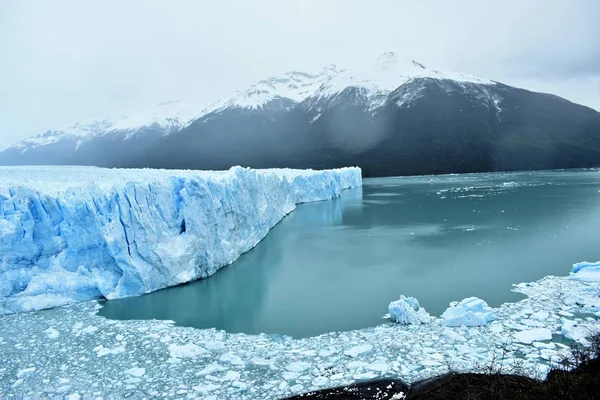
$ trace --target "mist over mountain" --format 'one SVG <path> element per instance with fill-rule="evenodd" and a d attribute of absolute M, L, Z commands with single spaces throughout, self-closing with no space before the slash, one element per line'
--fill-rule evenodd
<path fill-rule="evenodd" d="M 145 113 L 77 123 L 33 137 L 0 152 L 0 164 L 69 164 L 120 167 L 186 168 L 195 169 L 226 169 L 233 165 L 256 167 L 331 168 L 350 165 L 360 165 L 365 176 L 379 176 L 590 167 L 600 166 L 600 113 L 552 95 L 533 92 L 465 74 L 430 69 L 416 61 L 402 59 L 393 53 L 386 53 L 357 70 L 345 70 L 331 65 L 316 73 L 293 72 L 263 80 L 203 109 L 172 102 L 159 105 Z"/>

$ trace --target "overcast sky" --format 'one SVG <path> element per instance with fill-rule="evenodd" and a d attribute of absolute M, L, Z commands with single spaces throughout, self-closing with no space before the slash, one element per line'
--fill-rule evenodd
<path fill-rule="evenodd" d="M 343 68 L 368 63 L 382 53 L 392 50 L 403 57 L 418 60 L 429 68 L 455 70 L 534 90 L 550 92 L 600 111 L 600 0 L 549 1 L 545 0 L 455 1 L 316 1 L 255 0 L 251 1 L 197 0 L 150 1 L 146 0 L 90 1 L 0 0 L 0 148 L 31 135 L 78 120 L 107 116 L 169 100 L 192 102 L 201 108 L 255 81 L 291 70 L 316 71 L 331 62 Z"/>

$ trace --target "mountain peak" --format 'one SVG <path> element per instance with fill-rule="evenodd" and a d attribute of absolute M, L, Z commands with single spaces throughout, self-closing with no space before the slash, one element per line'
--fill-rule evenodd
<path fill-rule="evenodd" d="M 157 106 L 164 106 L 176 104 L 179 104 L 182 103 L 178 100 L 171 100 L 167 101 L 164 101 L 160 103 L 157 104 Z"/>
<path fill-rule="evenodd" d="M 361 68 L 343 71 L 326 81 L 316 93 L 317 97 L 329 97 L 333 96 L 349 87 L 356 87 L 365 90 L 367 95 L 378 99 L 373 104 L 379 104 L 381 96 L 392 91 L 410 80 L 422 78 L 428 78 L 440 80 L 450 80 L 463 83 L 467 82 L 481 84 L 493 84 L 493 82 L 468 75 L 449 71 L 445 72 L 427 69 L 424 65 L 417 61 L 409 59 L 403 59 L 393 52 L 386 52 L 376 58 L 375 62 Z"/>
<path fill-rule="evenodd" d="M 411 61 L 413 65 L 422 69 L 426 69 L 426 67 L 422 64 L 414 60 Z"/>
<path fill-rule="evenodd" d="M 309 73 L 297 71 L 290 71 L 282 75 L 268 78 L 237 92 L 228 98 L 217 102 L 202 111 L 199 117 L 210 113 L 216 111 L 231 107 L 253 109 L 260 109 L 269 102 L 275 99 L 282 98 L 291 100 L 295 102 L 300 102 L 314 93 L 323 83 L 328 81 L 339 74 L 342 70 L 335 65 L 331 64 L 326 66 L 320 71 L 316 73 Z"/>
<path fill-rule="evenodd" d="M 390 63 L 394 63 L 398 62 L 399 57 L 398 57 L 397 53 L 393 52 L 386 52 L 381 55 L 376 59 L 376 63 L 382 65 Z"/>
<path fill-rule="evenodd" d="M 382 69 L 398 68 L 400 66 L 404 68 L 411 68 L 426 69 L 426 67 L 418 61 L 407 59 L 404 60 L 399 57 L 397 53 L 391 52 L 386 52 L 381 55 L 377 58 L 375 62 L 375 66 Z"/>

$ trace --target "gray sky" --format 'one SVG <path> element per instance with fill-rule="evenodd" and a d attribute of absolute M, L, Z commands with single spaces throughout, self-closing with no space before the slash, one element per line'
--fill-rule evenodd
<path fill-rule="evenodd" d="M 255 81 L 291 70 L 312 71 L 331 63 L 346 67 L 368 62 L 387 51 L 393 51 L 404 57 L 417 60 L 431 68 L 456 70 L 533 90 L 550 92 L 600 111 L 600 0 L 551 1 L 547 0 L 457 1 L 358 1 L 204 0 L 138 1 L 0 0 L 0 148 L 29 136 L 78 120 L 107 116 L 168 100 L 192 102 L 201 108 Z"/>

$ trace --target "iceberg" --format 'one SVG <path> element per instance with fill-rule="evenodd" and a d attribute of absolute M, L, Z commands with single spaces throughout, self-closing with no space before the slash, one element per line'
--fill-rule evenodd
<path fill-rule="evenodd" d="M 594 282 L 600 282 L 600 260 L 594 263 L 585 261 L 583 262 L 573 264 L 573 267 L 570 276 L 573 279 Z"/>
<path fill-rule="evenodd" d="M 426 311 L 425 309 L 421 307 L 417 299 L 412 297 L 406 297 L 401 295 L 399 300 L 394 301 L 389 304 L 388 309 L 391 320 L 397 323 L 405 325 L 411 324 L 413 325 L 426 324 L 432 321 L 432 317 Z"/>
<path fill-rule="evenodd" d="M 469 297 L 457 303 L 452 304 L 441 316 L 444 320 L 444 326 L 482 326 L 486 325 L 490 322 L 497 319 L 496 315 L 493 313 L 493 309 L 483 300 L 476 297 Z"/>
<path fill-rule="evenodd" d="M 111 299 L 144 294 L 163 288 L 210 276 L 258 244 L 272 228 L 299 203 L 331 199 L 340 196 L 343 189 L 362 186 L 360 168 L 346 168 L 322 171 L 282 169 L 262 170 L 234 167 L 227 171 L 199 171 L 135 169 L 109 169 L 90 167 L 44 167 L 0 167 L 0 315 L 49 308 L 74 302 L 99 298 Z"/>

